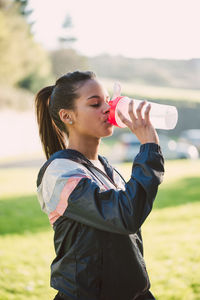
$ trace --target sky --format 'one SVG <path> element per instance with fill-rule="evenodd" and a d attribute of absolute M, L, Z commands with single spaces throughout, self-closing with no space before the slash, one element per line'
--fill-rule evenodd
<path fill-rule="evenodd" d="M 105 53 L 112 55 L 121 55 L 129 57 L 138 58 L 147 57 L 169 59 L 188 59 L 200 57 L 200 19 L 199 15 L 200 9 L 200 0 L 70 0 L 30 0 L 29 7 L 34 9 L 30 19 L 36 21 L 32 29 L 35 35 L 35 39 L 39 42 L 47 49 L 54 49 L 58 47 L 58 38 L 63 33 L 62 25 L 67 14 L 71 16 L 73 27 L 67 31 L 69 35 L 76 37 L 77 41 L 72 45 L 79 53 L 88 56 L 93 56 Z"/>

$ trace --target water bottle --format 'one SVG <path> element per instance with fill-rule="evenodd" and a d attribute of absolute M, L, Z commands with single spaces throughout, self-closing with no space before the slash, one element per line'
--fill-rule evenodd
<path fill-rule="evenodd" d="M 177 123 L 178 118 L 178 114 L 177 110 L 175 106 L 161 104 L 155 103 L 149 101 L 145 105 L 143 109 L 143 113 L 145 111 L 146 105 L 151 104 L 150 117 L 151 122 L 155 129 L 163 129 L 167 130 L 174 129 Z M 121 128 L 125 128 L 126 126 L 121 120 L 117 114 L 117 110 L 121 111 L 125 117 L 129 120 L 131 120 L 128 111 L 129 104 L 131 100 L 131 99 L 125 96 L 119 96 L 109 101 L 110 109 L 109 117 L 108 121 L 112 124 L 116 126 Z M 135 113 L 138 106 L 143 100 L 140 100 L 134 99 L 134 109 Z"/>

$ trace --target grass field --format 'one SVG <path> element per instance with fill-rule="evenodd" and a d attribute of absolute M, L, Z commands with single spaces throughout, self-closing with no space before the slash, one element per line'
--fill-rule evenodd
<path fill-rule="evenodd" d="M 158 300 L 200 300 L 200 237 L 199 233 L 200 223 L 199 213 L 200 209 L 200 161 L 182 161 L 166 161 L 166 174 L 157 196 L 153 210 L 143 226 L 143 233 L 145 249 L 145 258 L 152 285 L 151 289 Z M 54 256 L 53 241 L 53 233 L 47 218 L 41 211 L 35 195 L 35 182 L 38 169 L 34 168 L 14 169 L 1 169 L 0 174 L 1 189 L 0 214 L 0 300 L 39 300 L 51 300 L 56 292 L 49 287 L 49 267 Z M 128 180 L 131 169 L 131 163 L 116 166 Z"/>

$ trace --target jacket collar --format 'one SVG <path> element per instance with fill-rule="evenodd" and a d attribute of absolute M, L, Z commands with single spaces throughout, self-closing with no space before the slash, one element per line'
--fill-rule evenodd
<path fill-rule="evenodd" d="M 86 158 L 83 154 L 76 150 L 70 149 L 65 149 L 56 152 L 47 160 L 41 168 L 38 175 L 37 180 L 37 188 L 41 183 L 42 179 L 47 168 L 54 159 L 70 159 L 76 162 L 84 165 L 88 167 L 90 167 L 94 166 L 90 160 Z M 108 160 L 104 157 L 100 155 L 98 155 L 98 158 L 103 165 L 108 176 L 113 180 L 113 170 L 112 166 L 108 163 Z"/>

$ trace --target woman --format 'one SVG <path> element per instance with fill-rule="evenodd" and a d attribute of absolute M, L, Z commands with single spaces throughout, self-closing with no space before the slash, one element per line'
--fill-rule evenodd
<path fill-rule="evenodd" d="M 113 127 L 108 121 L 109 107 L 109 95 L 92 72 L 76 72 L 65 75 L 58 79 L 55 85 L 44 88 L 36 95 L 36 109 L 40 135 L 46 156 L 48 160 L 42 167 L 38 175 L 37 185 L 38 189 L 38 198 L 42 208 L 47 214 L 55 232 L 54 240 L 56 256 L 51 265 L 51 286 L 59 292 L 54 299 L 101 300 L 129 300 L 133 299 L 142 300 L 155 299 L 149 290 L 150 284 L 143 257 L 143 248 L 140 228 L 150 212 L 164 171 L 163 164 L 163 158 L 161 153 L 157 134 L 150 122 L 149 117 L 150 106 L 148 106 L 142 118 L 142 110 L 144 101 L 137 110 L 137 116 L 133 111 L 134 102 L 130 104 L 130 114 L 132 122 L 128 121 L 123 115 L 119 113 L 121 119 L 138 138 L 142 145 L 139 153 L 134 161 L 130 180 L 126 183 L 121 176 L 108 162 L 106 158 L 97 154 L 101 138 L 112 135 Z M 66 146 L 66 136 L 68 140 L 68 146 Z"/>

